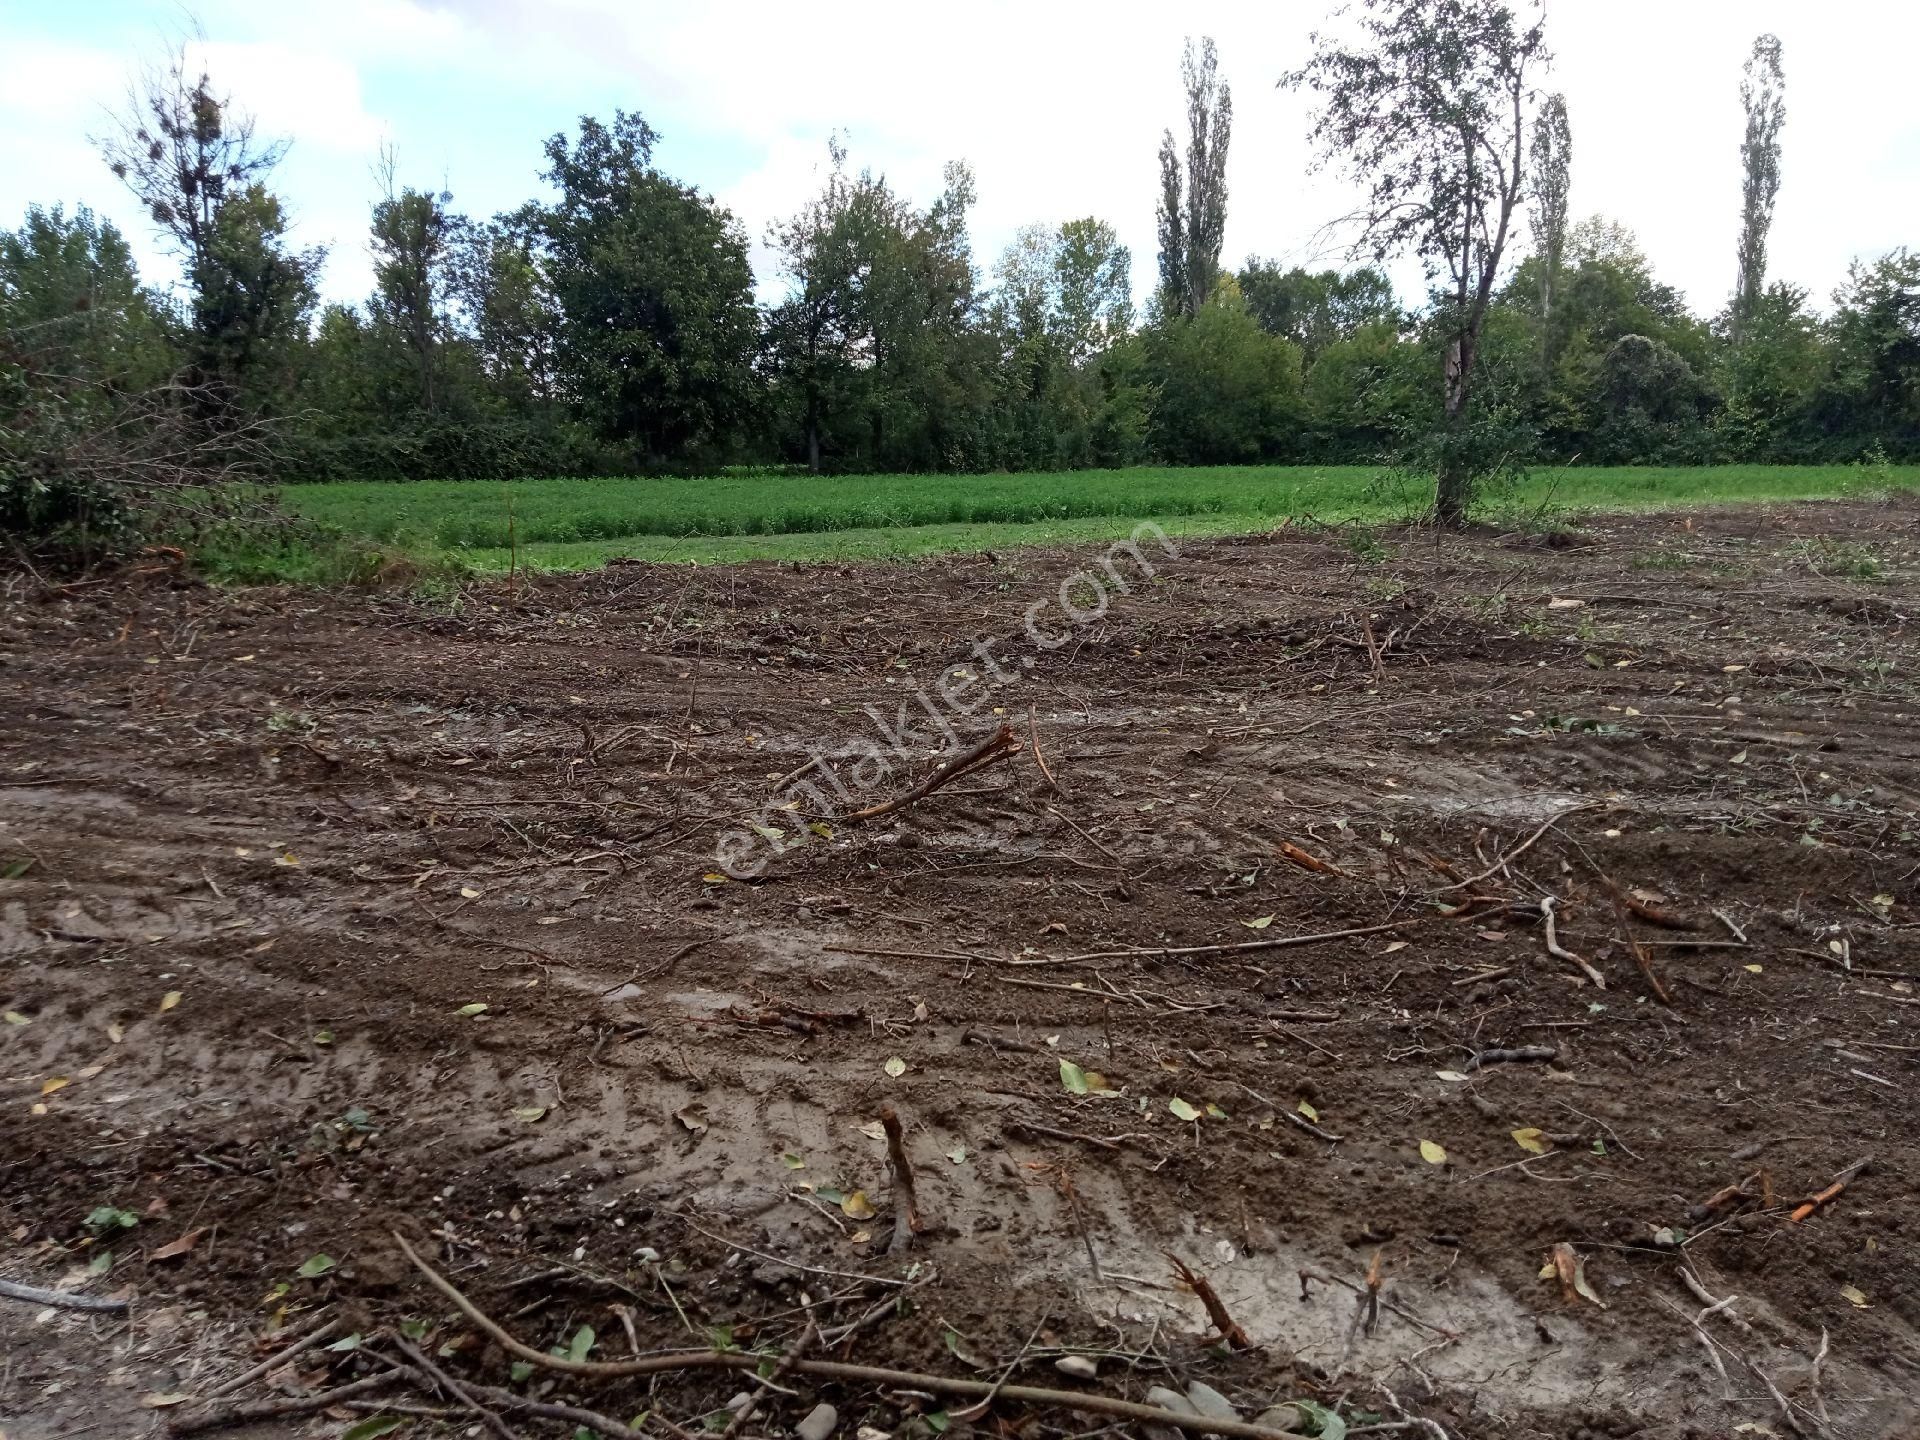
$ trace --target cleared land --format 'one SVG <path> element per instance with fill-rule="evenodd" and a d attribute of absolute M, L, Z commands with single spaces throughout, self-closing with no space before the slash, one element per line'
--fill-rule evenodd
<path fill-rule="evenodd" d="M 1284 518 L 1391 523 L 1412 516 L 1429 498 L 1425 482 L 1364 467 L 1235 467 L 1071 472 L 1055 474 L 819 477 L 760 475 L 689 479 L 549 479 L 512 482 L 349 483 L 287 487 L 284 498 L 297 512 L 347 533 L 371 538 L 427 560 L 451 554 L 481 570 L 508 569 L 510 529 L 523 565 L 583 569 L 617 556 L 665 560 L 868 558 L 1113 538 L 1147 517 L 1180 535 L 1248 533 L 1268 528 Z M 1664 469 L 1630 467 L 1545 470 L 1489 499 L 1494 519 L 1533 525 L 1564 512 L 1833 497 L 1920 486 L 1920 467 L 1731 466 Z"/>
<path fill-rule="evenodd" d="M 469 1417 L 373 1362 L 402 1324 L 456 1378 L 697 1429 L 751 1379 L 709 1368 L 624 1380 L 523 1380 L 402 1258 L 396 1229 L 532 1346 L 608 1360 L 713 1341 L 778 1352 L 819 1322 L 812 1358 L 1134 1398 L 1201 1379 L 1250 1414 L 1299 1398 L 1376 1425 L 1400 1404 L 1474 1440 L 1799 1433 L 1890 1440 L 1918 1424 L 1920 964 L 1914 882 L 1920 782 L 1920 503 L 1906 499 L 1593 519 L 1583 537 L 1277 534 L 1184 543 L 1082 625 L 1061 619 L 1061 581 L 1102 570 L 1098 550 L 1027 550 L 896 565 L 616 566 L 442 598 L 209 589 L 160 575 L 59 587 L 16 575 L 0 599 L 0 1269 L 12 1281 L 134 1296 L 129 1319 L 0 1303 L 0 1427 L 20 1436 L 145 1433 L 148 1395 L 178 1424 L 262 1356 L 260 1330 L 332 1321 L 367 1344 L 314 1349 L 233 1399 L 348 1384 Z M 865 825 L 847 810 L 909 790 L 941 742 L 911 700 L 986 641 L 1006 677 L 957 729 L 965 745 L 1029 714 L 1057 790 L 1024 753 Z M 960 1398 L 796 1368 L 739 1435 L 785 1435 L 819 1400 L 903 1440 L 967 1431 Z M 895 1106 L 918 1177 L 922 1233 L 888 1254 L 901 1205 L 875 1121 Z M 1112 1420 L 999 1400 L 979 1426 L 1030 1437 L 1088 1435 Z M 1166 1256 L 1202 1272 L 1260 1350 L 1228 1353 Z M 757 884 L 717 878 L 721 835 L 782 836 Z M 918 738 L 885 774 L 858 774 L 862 745 L 910 723 Z M 850 798 L 780 786 L 813 753 L 832 756 Z M 574 1424 L 512 1410 L 511 1433 L 563 1440 Z M 245 1431 L 337 1437 L 352 1413 Z M 1248 945 L 1376 927 L 1304 948 Z M 1563 900 L 1549 952 L 1540 898 Z"/>

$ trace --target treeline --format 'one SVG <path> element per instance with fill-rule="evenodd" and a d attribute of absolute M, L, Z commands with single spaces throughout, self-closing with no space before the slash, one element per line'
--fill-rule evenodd
<path fill-rule="evenodd" d="M 1311 272 L 1254 259 L 1234 273 L 1220 267 L 1231 105 L 1210 41 L 1186 57 L 1188 136 L 1161 146 L 1160 288 L 1136 314 L 1129 253 L 1105 220 L 1028 227 L 984 273 L 971 246 L 972 172 L 950 164 L 938 196 L 908 197 L 831 146 L 825 182 L 799 212 L 769 229 L 778 298 L 759 303 L 745 229 L 710 197 L 661 168 L 658 135 L 635 113 L 591 119 L 545 143 L 546 198 L 487 220 L 461 215 L 448 194 L 403 184 L 390 154 L 368 220 L 376 289 L 358 306 L 319 303 L 320 251 L 294 248 L 274 181 L 281 148 L 261 141 L 206 77 L 177 64 L 153 81 L 104 152 L 179 260 L 184 284 L 164 292 L 142 282 L 123 236 L 88 213 L 37 209 L 0 241 L 0 504 L 50 503 L 65 435 L 109 429 L 125 398 L 168 390 L 209 424 L 271 423 L 278 479 L 478 477 L 687 469 L 746 462 L 799 464 L 823 471 L 1024 470 L 1096 466 L 1376 460 L 1444 427 L 1445 297 L 1407 306 L 1379 268 Z M 1566 111 L 1548 106 L 1533 136 L 1531 254 L 1505 266 L 1473 345 L 1476 406 L 1516 457 L 1567 462 L 1826 461 L 1920 456 L 1920 256 L 1904 250 L 1858 263 L 1826 310 L 1791 283 L 1764 281 L 1764 254 L 1743 237 L 1735 299 L 1716 317 L 1696 315 L 1619 225 L 1599 218 L 1568 225 Z"/>

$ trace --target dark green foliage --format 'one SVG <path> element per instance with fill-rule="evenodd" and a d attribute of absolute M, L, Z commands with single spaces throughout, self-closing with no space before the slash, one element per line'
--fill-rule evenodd
<path fill-rule="evenodd" d="M 576 140 L 558 134 L 547 142 L 548 178 L 560 196 L 536 221 L 546 248 L 547 278 L 561 315 L 554 361 L 574 403 L 602 440 L 630 446 L 634 462 L 644 467 L 680 460 L 697 451 L 718 452 L 744 426 L 754 397 L 751 364 L 759 339 L 746 239 L 731 215 L 707 197 L 654 169 L 650 157 L 657 137 L 639 115 L 617 110 L 611 126 L 584 116 Z"/>
<path fill-rule="evenodd" d="M 1210 36 L 1197 46 L 1189 39 L 1181 62 L 1187 112 L 1187 144 L 1184 165 L 1172 130 L 1165 131 L 1160 149 L 1161 197 L 1158 214 L 1161 312 L 1168 316 L 1194 316 L 1211 295 L 1219 272 L 1219 258 L 1224 238 L 1227 195 L 1225 169 L 1231 135 L 1231 88 L 1219 79 L 1216 46 Z"/>

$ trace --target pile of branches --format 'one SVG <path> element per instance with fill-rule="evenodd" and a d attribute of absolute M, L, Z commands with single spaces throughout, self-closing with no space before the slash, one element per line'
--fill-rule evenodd
<path fill-rule="evenodd" d="M 18 557 L 58 565 L 88 565 L 124 556 L 148 544 L 199 546 L 223 533 L 262 530 L 286 523 L 263 485 L 275 453 L 276 429 L 270 421 L 240 415 L 216 386 L 174 378 L 144 391 L 129 391 L 54 373 L 18 337 L 0 333 L 0 541 Z"/>

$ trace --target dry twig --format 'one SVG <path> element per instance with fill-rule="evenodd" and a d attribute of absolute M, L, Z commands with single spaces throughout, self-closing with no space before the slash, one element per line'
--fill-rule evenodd
<path fill-rule="evenodd" d="M 792 1372 L 827 1379 L 973 1398 L 995 1394 L 1008 1402 L 1083 1411 L 1195 1433 L 1226 1436 L 1231 1440 L 1299 1440 L 1294 1433 L 1237 1420 L 1182 1413 L 1102 1394 L 1024 1386 L 1007 1386 L 934 1374 L 802 1358 L 791 1367 Z M 551 1372 L 600 1380 L 701 1369 L 757 1371 L 763 1358 L 744 1351 L 680 1351 L 616 1362 L 573 1361 L 527 1346 L 487 1316 L 426 1261 L 396 1232 L 392 1237 L 415 1268 L 474 1325 L 514 1357 Z M 370 1384 L 385 1383 L 384 1375 Z"/>

